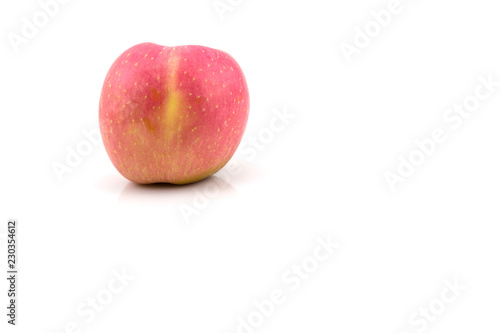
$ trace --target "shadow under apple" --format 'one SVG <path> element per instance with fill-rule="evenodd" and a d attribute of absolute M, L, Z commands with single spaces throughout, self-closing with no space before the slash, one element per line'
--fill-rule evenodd
<path fill-rule="evenodd" d="M 162 183 L 143 185 L 130 182 L 125 186 L 119 195 L 118 200 L 119 204 L 158 205 L 164 206 L 169 205 L 190 204 L 199 197 L 202 196 L 210 200 L 216 200 L 225 197 L 238 195 L 238 191 L 231 184 L 220 177 L 213 175 L 205 179 L 195 183 L 183 185 L 178 185 Z"/>

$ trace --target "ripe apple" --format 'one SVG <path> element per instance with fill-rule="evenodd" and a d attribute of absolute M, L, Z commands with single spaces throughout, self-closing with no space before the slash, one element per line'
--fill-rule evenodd
<path fill-rule="evenodd" d="M 99 117 L 100 129 L 106 150 L 114 166 L 124 177 L 133 182 L 143 184 L 158 183 L 186 184 L 201 180 L 220 170 L 234 154 L 242 138 L 247 122 L 249 111 L 249 96 L 247 84 L 241 68 L 230 55 L 222 51 L 202 46 L 186 46 L 168 47 L 150 43 L 144 43 L 132 47 L 119 56 L 110 69 L 105 80 L 100 99 Z"/>

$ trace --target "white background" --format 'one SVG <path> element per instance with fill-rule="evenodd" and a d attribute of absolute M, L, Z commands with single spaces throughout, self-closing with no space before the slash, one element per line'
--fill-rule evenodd
<path fill-rule="evenodd" d="M 349 63 L 340 48 L 342 42 L 353 44 L 357 30 L 373 20 L 369 13 L 387 8 L 388 0 L 284 1 L 232 0 L 235 5 L 221 20 L 211 0 L 169 1 L 121 1 L 70 0 L 16 54 L 7 33 L 21 34 L 24 16 L 30 20 L 41 9 L 36 0 L 2 1 L 0 12 L 2 34 L 0 67 L 1 73 L 1 233 L 5 235 L 7 218 L 19 219 L 18 332 L 61 333 L 72 320 L 79 325 L 77 332 L 237 332 L 239 316 L 246 318 L 255 310 L 254 302 L 268 299 L 273 288 L 288 292 L 286 300 L 253 332 L 419 332 L 409 320 L 420 307 L 437 306 L 447 279 L 468 287 L 420 332 L 492 332 L 500 330 L 499 209 L 500 86 L 456 131 L 442 119 L 447 109 L 474 94 L 480 75 L 500 81 L 499 5 L 492 0 L 457 1 L 401 0 L 401 10 Z M 215 177 L 187 187 L 132 185 L 113 168 L 101 144 L 59 181 L 51 165 L 65 162 L 68 146 L 74 148 L 85 139 L 81 131 L 97 129 L 99 92 L 108 69 L 120 52 L 143 41 L 170 46 L 197 44 L 225 50 L 239 62 L 246 76 L 251 96 L 250 118 L 244 140 L 262 135 L 277 111 L 286 109 L 296 117 L 251 159 L 240 154 L 233 157 L 242 170 L 224 183 Z M 434 127 L 445 129 L 448 139 L 392 192 L 383 173 L 397 172 L 399 155 L 407 158 L 416 148 L 414 141 L 429 138 Z M 294 293 L 281 276 L 314 253 L 317 237 L 331 237 L 342 244 Z M 87 324 L 76 308 L 105 290 L 115 271 L 123 270 L 135 278 Z M 3 277 L 0 284 L 1 332 L 11 329 L 6 323 L 7 286 Z M 199 214 L 187 220 L 179 208 L 195 207 Z M 6 271 L 5 239 L 0 238 L 2 269 Z M 206 203 L 207 191 L 215 191 Z"/>

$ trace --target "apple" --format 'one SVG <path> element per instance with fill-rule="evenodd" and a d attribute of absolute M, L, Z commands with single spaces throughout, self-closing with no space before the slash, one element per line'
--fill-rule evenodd
<path fill-rule="evenodd" d="M 128 180 L 140 184 L 161 183 L 186 184 L 201 180 L 217 172 L 231 159 L 242 139 L 249 115 L 249 94 L 246 80 L 238 63 L 228 54 L 222 51 L 202 46 L 193 45 L 170 47 L 149 43 L 144 43 L 132 47 L 119 56 L 112 65 L 105 80 L 100 98 L 99 117 L 100 130 L 106 151 L 116 169 Z"/>

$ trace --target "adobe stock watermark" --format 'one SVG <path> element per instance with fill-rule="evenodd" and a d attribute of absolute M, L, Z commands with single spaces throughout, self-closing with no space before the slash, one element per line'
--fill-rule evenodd
<path fill-rule="evenodd" d="M 226 13 L 231 12 L 232 12 L 242 4 L 244 0 L 215 0 L 212 4 L 215 10 L 221 21 L 224 21 Z"/>
<path fill-rule="evenodd" d="M 457 278 L 450 280 L 445 280 L 444 283 L 445 287 L 441 291 L 439 295 L 420 307 L 409 316 L 408 321 L 409 328 L 401 330 L 398 333 L 411 333 L 415 332 L 422 333 L 428 330 L 430 326 L 438 320 L 448 309 L 453 303 L 455 303 L 462 294 L 467 288 L 467 287 L 459 282 Z"/>
<path fill-rule="evenodd" d="M 21 19 L 21 24 L 19 32 L 8 32 L 7 37 L 15 53 L 19 53 L 21 45 L 26 45 L 38 35 L 40 31 L 48 25 L 51 19 L 57 16 L 63 5 L 67 4 L 72 0 L 40 0 L 38 3 L 39 10 L 35 12 L 29 17 L 23 16 Z"/>
<path fill-rule="evenodd" d="M 286 105 L 281 110 L 276 108 L 272 110 L 274 116 L 270 120 L 268 125 L 260 130 L 256 136 L 250 136 L 241 142 L 240 147 L 237 152 L 224 168 L 216 174 L 221 180 L 208 181 L 200 183 L 200 187 L 195 189 L 193 199 L 191 204 L 180 204 L 178 208 L 183 220 L 186 224 L 190 224 L 194 216 L 199 216 L 202 210 L 206 209 L 209 205 L 211 200 L 216 198 L 221 193 L 224 188 L 226 183 L 228 183 L 235 177 L 242 173 L 241 163 L 237 160 L 243 160 L 247 162 L 251 162 L 257 158 L 258 154 L 274 141 L 277 135 L 283 132 L 292 122 L 296 118 L 296 114 L 289 111 Z"/>
<path fill-rule="evenodd" d="M 64 324 L 63 328 L 57 331 L 51 332 L 52 333 L 82 333 L 85 327 L 92 323 L 106 308 L 108 308 L 115 298 L 124 291 L 131 281 L 133 281 L 135 277 L 128 274 L 124 268 L 122 268 L 121 272 L 113 269 L 111 273 L 113 277 L 107 282 L 106 286 L 101 289 L 78 304 L 75 310 L 77 319 L 71 320 Z"/>
<path fill-rule="evenodd" d="M 248 314 L 237 318 L 237 327 L 231 332 L 242 333 L 253 333 L 266 322 L 265 321 L 270 319 L 278 307 L 283 305 L 289 299 L 291 295 L 299 290 L 305 281 L 311 278 L 317 271 L 321 264 L 329 260 L 340 246 L 340 243 L 333 240 L 331 236 L 316 238 L 317 244 L 312 253 L 293 265 L 282 273 L 281 277 L 281 281 L 284 287 L 277 287 L 270 292 L 268 297 L 259 301 L 254 301 L 253 306 L 254 310 Z"/>
<path fill-rule="evenodd" d="M 479 84 L 475 88 L 473 93 L 465 97 L 461 102 L 457 103 L 445 110 L 441 118 L 446 126 L 439 126 L 432 129 L 428 137 L 416 140 L 414 149 L 405 156 L 399 154 L 396 170 L 392 171 L 386 171 L 383 175 L 391 191 L 395 192 L 399 184 L 405 183 L 410 176 L 414 175 L 418 167 L 421 167 L 438 149 L 439 145 L 447 141 L 449 137 L 450 130 L 455 131 L 462 127 L 464 121 L 469 118 L 473 113 L 479 109 L 481 103 L 492 97 L 497 91 L 497 89 L 500 85 L 500 81 L 494 81 L 493 74 L 489 74 L 487 77 L 483 76 L 478 77 Z"/>
<path fill-rule="evenodd" d="M 91 130 L 83 130 L 81 139 L 73 146 L 66 145 L 65 150 L 65 157 L 60 160 L 56 160 L 51 163 L 51 166 L 57 178 L 60 182 L 63 182 L 65 175 L 71 173 L 83 163 L 84 158 L 92 154 L 95 148 L 102 145 L 101 135 L 98 129 L 95 128 Z"/>
<path fill-rule="evenodd" d="M 354 55 L 358 55 L 371 44 L 372 40 L 380 35 L 384 29 L 386 29 L 393 21 L 394 17 L 402 13 L 404 9 L 404 6 L 400 0 L 390 0 L 385 9 L 378 10 L 372 10 L 370 13 L 370 20 L 365 23 L 363 29 L 356 25 L 354 28 L 354 35 L 351 43 L 342 41 L 339 46 L 348 64 L 350 64 Z M 413 0 L 406 0 L 411 2 Z"/>

